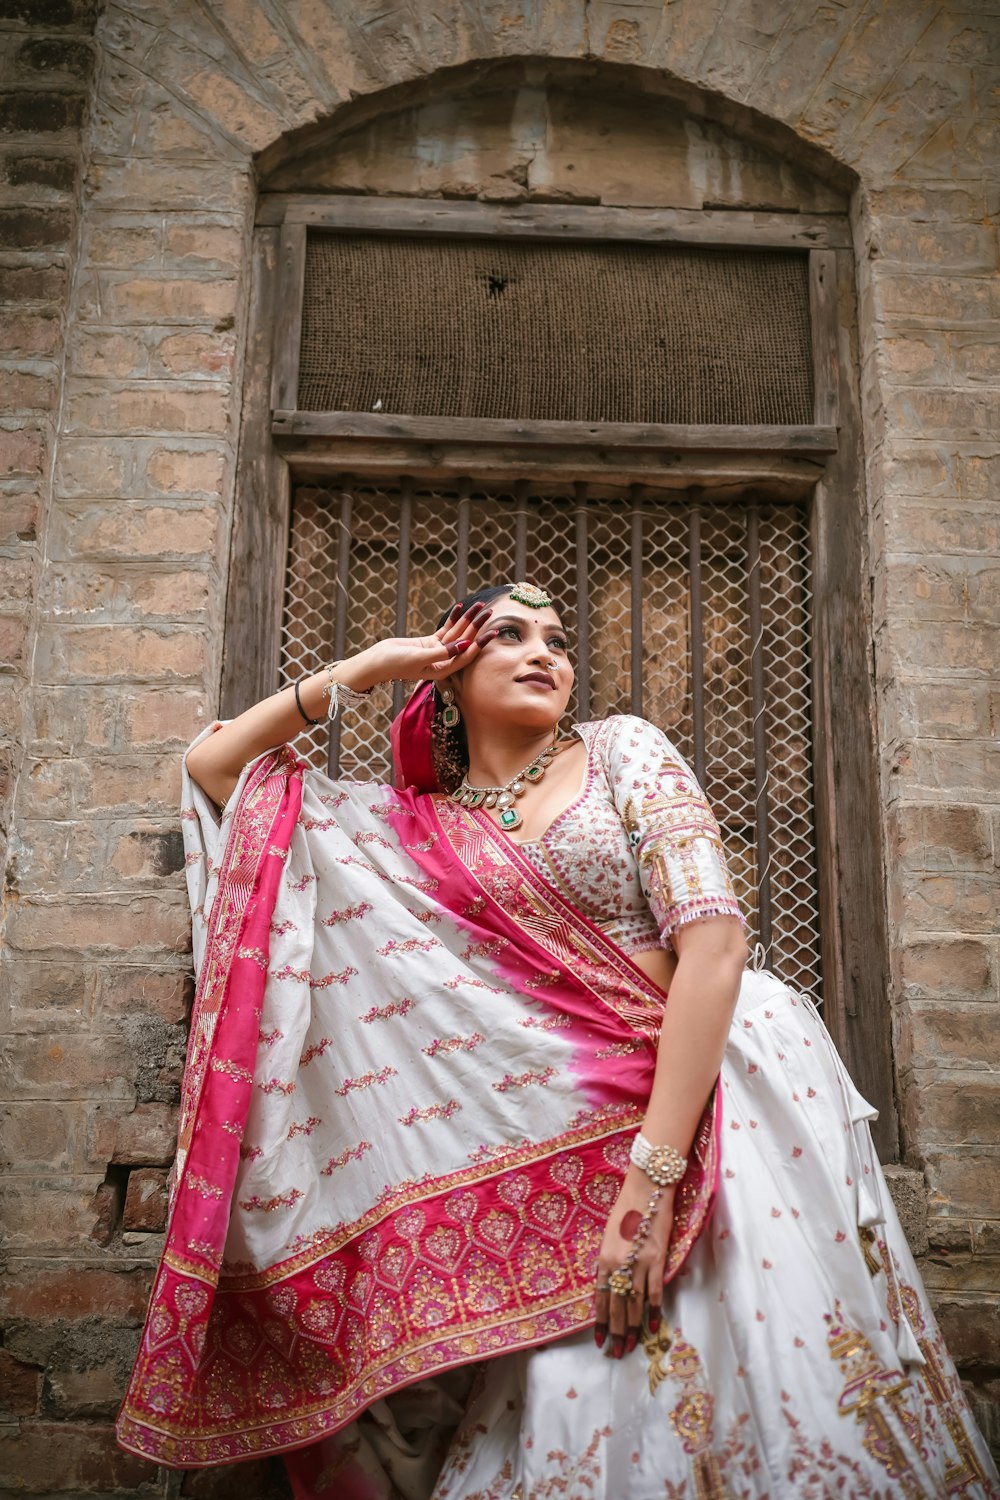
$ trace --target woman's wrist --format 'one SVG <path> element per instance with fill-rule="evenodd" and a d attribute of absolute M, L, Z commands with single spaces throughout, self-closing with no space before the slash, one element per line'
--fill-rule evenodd
<path fill-rule="evenodd" d="M 365 693 L 384 682 L 392 680 L 385 654 L 380 650 L 381 642 L 335 664 L 331 670 L 331 678 L 358 693 Z"/>
<path fill-rule="evenodd" d="M 655 1190 L 660 1193 L 659 1203 L 672 1205 L 677 1191 L 677 1183 L 670 1184 L 661 1188 L 650 1179 L 645 1172 L 634 1164 L 630 1162 L 623 1185 L 639 1195 L 648 1198 Z"/>
<path fill-rule="evenodd" d="M 391 679 L 388 662 L 379 643 L 343 660 L 329 665 L 318 672 L 299 679 L 293 692 L 297 710 L 306 723 L 322 723 L 329 715 L 331 696 L 339 686 L 357 694 L 366 694 L 376 686 Z"/>

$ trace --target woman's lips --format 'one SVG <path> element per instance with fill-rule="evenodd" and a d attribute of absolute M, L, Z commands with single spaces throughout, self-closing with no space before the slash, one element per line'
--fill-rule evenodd
<path fill-rule="evenodd" d="M 519 683 L 528 683 L 537 684 L 545 687 L 550 690 L 555 690 L 555 682 L 549 677 L 542 674 L 529 674 L 514 680 Z"/>

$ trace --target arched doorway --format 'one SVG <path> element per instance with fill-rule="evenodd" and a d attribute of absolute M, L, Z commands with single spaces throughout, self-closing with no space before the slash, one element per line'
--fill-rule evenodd
<path fill-rule="evenodd" d="M 380 631 L 417 629 L 462 587 L 512 572 L 538 574 L 565 602 L 582 651 L 580 713 L 637 710 L 661 723 L 693 761 L 722 817 L 743 897 L 771 960 L 791 981 L 816 990 L 822 969 L 827 1019 L 864 1092 L 879 1104 L 882 1155 L 896 1154 L 888 1026 L 882 872 L 877 844 L 870 643 L 864 586 L 864 495 L 851 334 L 854 323 L 853 264 L 845 182 L 754 138 L 752 123 L 648 77 L 639 93 L 634 70 L 527 63 L 472 68 L 366 106 L 364 120 L 338 120 L 262 161 L 249 370 L 227 628 L 224 704 L 229 710 Z M 358 721 L 314 753 L 345 775 L 385 774 L 385 721 Z"/>

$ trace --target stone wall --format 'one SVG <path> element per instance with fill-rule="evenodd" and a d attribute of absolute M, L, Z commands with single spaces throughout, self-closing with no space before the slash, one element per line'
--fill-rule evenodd
<path fill-rule="evenodd" d="M 870 516 L 870 576 L 885 812 L 895 1041 L 912 1233 L 953 1349 L 980 1393 L 983 1422 L 995 1422 L 1000 1331 L 1000 1202 L 996 887 L 1000 676 L 995 599 L 1000 565 L 1000 381 L 996 214 L 1000 192 L 1000 4 L 995 0 L 849 0 L 833 7 L 815 0 L 676 0 L 670 5 L 574 0 L 534 7 L 457 4 L 447 24 L 425 7 L 401 9 L 316 0 L 279 8 L 254 0 L 107 0 L 96 22 L 89 0 L 0 0 L 0 54 L 9 95 L 0 108 L 0 365 L 9 415 L 0 423 L 2 720 L 6 858 L 3 972 L 7 1269 L 0 1288 L 4 1335 L 0 1358 L 0 1492 L 162 1494 L 166 1477 L 114 1450 L 109 1431 L 154 1265 L 189 997 L 187 919 L 175 818 L 179 751 L 215 709 L 247 306 L 248 254 L 258 174 L 272 187 L 317 186 L 316 152 L 326 188 L 672 204 L 699 179 L 702 203 L 831 209 L 853 179 Z M 500 93 L 456 104 L 453 85 L 475 61 L 524 71 L 505 115 Z M 546 67 L 586 67 L 605 98 L 604 136 L 566 88 L 553 108 Z M 272 1479 L 264 1469 L 184 1479 L 183 1494 L 266 1493 Z M 427 150 L 402 158 L 408 111 Z M 748 131 L 743 150 L 724 146 L 727 119 Z"/>

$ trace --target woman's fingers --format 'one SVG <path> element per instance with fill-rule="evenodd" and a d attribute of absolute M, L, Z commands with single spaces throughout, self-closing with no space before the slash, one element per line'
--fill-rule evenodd
<path fill-rule="evenodd" d="M 445 659 L 433 662 L 430 670 L 437 672 L 446 667 L 463 650 L 468 650 L 477 640 L 492 611 L 480 602 L 465 609 L 459 603 L 454 606 L 444 626 L 432 638 L 447 650 Z"/>
<path fill-rule="evenodd" d="M 641 1338 L 644 1314 L 647 1318 L 650 1333 L 658 1333 L 661 1316 L 665 1251 L 655 1251 L 651 1257 L 648 1251 L 639 1256 L 632 1270 L 632 1295 L 622 1296 L 600 1289 L 609 1283 L 611 1272 L 602 1268 L 599 1277 L 596 1305 L 595 1339 L 600 1349 L 609 1340 L 607 1351 L 612 1358 L 623 1358 L 634 1350 Z M 625 1241 L 621 1258 L 612 1270 L 623 1268 L 630 1246 Z"/>
<path fill-rule="evenodd" d="M 446 653 L 445 658 L 434 663 L 431 669 L 436 679 L 441 679 L 462 668 L 496 637 L 497 631 L 486 629 L 474 638 L 467 637 L 446 643 L 442 642 Z"/>
<path fill-rule="evenodd" d="M 459 624 L 465 615 L 475 612 L 477 606 L 473 606 L 467 611 L 459 601 L 453 607 L 443 625 L 437 633 L 440 638 L 444 638 L 450 635 L 454 635 Z"/>
<path fill-rule="evenodd" d="M 610 1232 L 601 1247 L 598 1263 L 595 1293 L 595 1341 L 600 1349 L 607 1343 L 606 1353 L 613 1357 L 621 1357 L 626 1336 L 625 1299 L 612 1291 L 613 1276 L 621 1267 L 630 1247 L 628 1243 Z"/>
<path fill-rule="evenodd" d="M 646 1287 L 645 1280 L 636 1268 L 634 1279 L 635 1294 L 627 1299 L 626 1316 L 627 1321 L 624 1348 L 624 1355 L 630 1354 L 635 1347 L 640 1334 L 646 1297 Z"/>
<path fill-rule="evenodd" d="M 606 1278 L 602 1278 L 595 1296 L 595 1341 L 598 1349 L 603 1348 L 609 1329 L 611 1295 L 605 1286 Z"/>
<path fill-rule="evenodd" d="M 477 602 L 465 609 L 460 602 L 454 606 L 442 628 L 437 632 L 438 638 L 444 642 L 448 642 L 469 634 L 470 629 L 479 627 L 492 610 L 481 602 Z"/>
<path fill-rule="evenodd" d="M 665 1270 L 665 1260 L 658 1258 L 650 1265 L 646 1285 L 646 1295 L 648 1307 L 648 1324 L 650 1333 L 655 1335 L 658 1331 L 662 1313 L 663 1285 Z"/>
<path fill-rule="evenodd" d="M 633 1299 L 613 1292 L 610 1297 L 610 1316 L 609 1321 L 610 1353 L 613 1358 L 620 1358 L 624 1352 L 624 1348 L 627 1335 L 628 1305 Z M 621 1268 L 621 1260 L 618 1267 Z"/>

